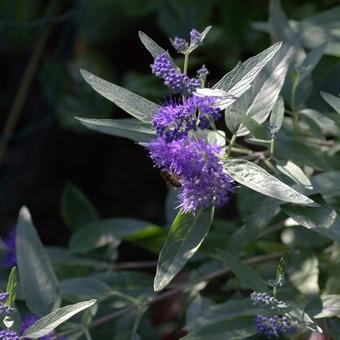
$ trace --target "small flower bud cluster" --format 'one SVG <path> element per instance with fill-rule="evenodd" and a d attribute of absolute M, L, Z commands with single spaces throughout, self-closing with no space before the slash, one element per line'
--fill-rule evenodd
<path fill-rule="evenodd" d="M 201 81 L 201 82 L 205 83 L 206 79 L 209 74 L 209 72 L 205 65 L 201 65 L 203 66 L 198 70 L 197 71 L 197 76 Z"/>
<path fill-rule="evenodd" d="M 200 32 L 195 29 L 192 29 L 190 33 L 190 46 L 193 48 L 195 48 L 202 44 L 202 36 Z"/>
<path fill-rule="evenodd" d="M 185 74 L 180 72 L 179 69 L 174 66 L 170 59 L 168 53 L 164 52 L 156 57 L 153 64 L 151 65 L 153 73 L 159 78 L 163 79 L 165 85 L 171 88 L 174 92 L 179 93 L 186 95 L 190 94 L 196 90 L 200 85 L 200 80 L 196 78 L 191 79 Z"/>
<path fill-rule="evenodd" d="M 220 110 L 214 107 L 215 99 L 212 97 L 203 97 L 191 96 L 185 99 L 184 99 L 182 103 L 170 102 L 167 106 L 162 106 L 158 112 L 153 117 L 153 125 L 155 128 L 158 136 L 165 138 L 166 142 L 170 142 L 181 138 L 188 135 L 189 131 L 196 131 L 199 127 L 203 129 L 209 128 L 211 120 L 217 120 L 221 117 Z"/>
<path fill-rule="evenodd" d="M 6 301 L 8 299 L 9 295 L 9 293 L 7 292 L 0 292 L 0 302 L 2 302 L 2 303 Z"/>
<path fill-rule="evenodd" d="M 170 40 L 173 46 L 176 50 L 177 52 L 181 53 L 185 53 L 185 52 L 187 48 L 187 44 L 185 40 L 185 39 L 177 37 L 170 39 Z"/>
<path fill-rule="evenodd" d="M 266 293 L 253 292 L 250 296 L 251 299 L 254 304 L 266 310 L 274 312 L 279 312 L 286 308 L 287 308 L 287 304 L 283 301 L 278 300 L 272 296 Z"/>
<path fill-rule="evenodd" d="M 283 316 L 276 315 L 272 317 L 261 315 L 257 315 L 256 322 L 259 333 L 265 336 L 270 337 L 278 337 L 282 335 L 291 334 L 296 331 L 296 327 L 292 324 L 290 320 Z"/>
<path fill-rule="evenodd" d="M 19 336 L 18 335 L 15 331 L 9 330 L 0 330 L 0 339 L 5 340 L 19 340 Z"/>

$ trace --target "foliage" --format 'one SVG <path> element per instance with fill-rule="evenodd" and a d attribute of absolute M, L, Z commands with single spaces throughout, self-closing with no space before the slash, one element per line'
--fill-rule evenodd
<path fill-rule="evenodd" d="M 182 1 L 146 2 L 143 8 L 148 14 L 158 8 L 161 26 L 172 36 L 171 44 L 184 56 L 183 67 L 177 67 L 178 59 L 141 31 L 139 37 L 153 59 L 152 72 L 177 93 L 160 90 L 153 93 L 172 93 L 166 104 L 145 90 L 143 95 L 112 83 L 83 69 L 80 74 L 94 90 L 129 114 L 129 118 L 105 119 L 75 112 L 78 130 L 81 125 L 98 132 L 129 139 L 149 152 L 156 166 L 167 173 L 167 179 L 177 188 L 170 188 L 165 209 L 170 227 L 134 218 L 104 218 L 88 197 L 72 182 L 65 186 L 60 204 L 61 214 L 71 233 L 69 247 L 53 247 L 43 246 L 26 207 L 21 208 L 15 230 L 15 243 L 4 242 L 4 253 L 14 250 L 16 265 L 1 283 L 7 294 L 0 306 L 6 312 L 2 321 L 7 331 L 15 330 L 22 337 L 36 339 L 44 337 L 138 339 L 160 339 L 167 331 L 157 309 L 163 302 L 181 306 L 175 313 L 175 326 L 168 325 L 175 337 L 186 339 L 261 339 L 263 335 L 298 337 L 314 333 L 337 334 L 339 328 L 340 294 L 339 290 L 340 192 L 339 152 L 340 120 L 340 98 L 315 85 L 320 101 L 324 99 L 324 110 L 313 106 L 313 75 L 324 55 L 339 57 L 339 6 L 298 22 L 288 20 L 278 0 L 271 0 L 269 23 L 256 22 L 254 27 L 270 34 L 273 44 L 254 56 L 238 64 L 210 88 L 205 65 L 195 74 L 190 63 L 195 65 L 195 54 L 206 42 L 208 56 L 213 48 L 209 36 L 214 37 L 214 27 L 190 32 L 190 41 L 176 40 L 174 36 L 191 29 L 190 17 L 177 21 L 176 12 L 192 3 Z M 158 261 L 119 261 L 125 243 L 132 245 L 152 256 L 158 256 Z M 200 27 L 208 24 L 205 14 L 211 10 L 209 2 L 201 2 L 205 9 L 191 14 Z M 168 131 L 185 126 L 181 133 L 170 134 L 171 140 L 164 141 L 157 124 L 166 121 Z M 39 319 L 22 331 L 20 318 L 29 310 Z M 235 206 L 237 212 L 232 219 L 220 219 L 218 212 Z M 137 1 L 124 3 L 125 10 L 136 14 Z M 221 186 L 226 180 L 233 185 L 228 188 L 227 198 L 221 194 Z M 186 99 L 195 97 L 204 98 L 192 105 Z M 217 107 L 222 115 L 209 116 Z M 208 185 L 196 185 L 207 179 Z M 90 36 L 99 32 L 86 32 Z"/>

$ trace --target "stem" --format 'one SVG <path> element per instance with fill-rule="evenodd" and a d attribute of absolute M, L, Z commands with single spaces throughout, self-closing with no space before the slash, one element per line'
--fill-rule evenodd
<path fill-rule="evenodd" d="M 188 69 L 189 53 L 187 50 L 184 55 L 184 60 L 183 73 L 186 74 L 187 74 Z"/>
<path fill-rule="evenodd" d="M 139 309 L 137 312 L 136 319 L 135 319 L 131 333 L 131 340 L 133 337 L 137 332 L 142 316 L 144 312 L 144 309 L 142 310 Z"/>
<path fill-rule="evenodd" d="M 300 77 L 298 73 L 294 78 L 292 86 L 291 95 L 291 113 L 293 117 L 293 126 L 295 137 L 297 138 L 299 134 L 299 127 L 298 123 L 299 119 L 299 114 L 296 110 L 296 90 L 299 83 L 299 81 Z"/>
<path fill-rule="evenodd" d="M 92 340 L 92 338 L 88 330 L 86 329 L 84 332 L 84 334 L 87 340 Z"/>
<path fill-rule="evenodd" d="M 273 137 L 270 142 L 270 155 L 269 157 L 270 159 L 274 157 L 275 147 L 275 140 Z"/>
<path fill-rule="evenodd" d="M 229 158 L 229 156 L 235 143 L 237 137 L 236 134 L 233 134 L 229 144 L 228 149 L 226 154 L 226 158 Z"/>
<path fill-rule="evenodd" d="M 275 286 L 273 286 L 273 296 L 276 297 L 277 291 L 277 287 Z"/>

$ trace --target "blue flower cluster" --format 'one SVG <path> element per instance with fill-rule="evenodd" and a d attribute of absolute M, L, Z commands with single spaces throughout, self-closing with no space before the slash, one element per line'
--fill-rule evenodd
<path fill-rule="evenodd" d="M 194 214 L 201 208 L 206 208 L 211 206 L 220 207 L 228 202 L 229 195 L 233 188 L 233 180 L 226 174 L 220 161 L 220 157 L 222 149 L 218 146 L 207 144 L 204 139 L 192 140 L 187 136 L 181 139 L 167 142 L 164 138 L 160 137 L 148 144 L 151 157 L 159 168 L 164 169 L 177 176 L 181 184 L 181 190 L 179 195 L 180 201 L 179 207 L 185 212 L 190 212 Z"/>
<path fill-rule="evenodd" d="M 0 330 L 0 339 L 5 340 L 19 340 L 19 336 L 18 335 L 15 331 L 9 330 Z"/>
<path fill-rule="evenodd" d="M 153 73 L 159 78 L 164 79 L 164 84 L 172 89 L 176 93 L 180 93 L 184 95 L 190 94 L 196 90 L 201 84 L 200 79 L 194 78 L 190 78 L 185 74 L 180 72 L 180 71 L 173 63 L 170 59 L 169 55 L 166 51 L 156 57 L 153 64 L 151 65 Z"/>
<path fill-rule="evenodd" d="M 268 337 L 278 337 L 282 335 L 291 334 L 295 332 L 296 331 L 296 327 L 290 322 L 290 320 L 283 316 L 280 316 L 276 315 L 272 317 L 270 317 L 262 315 L 257 315 L 256 320 L 257 327 L 260 333 L 260 334 L 264 335 Z"/>
<path fill-rule="evenodd" d="M 284 309 L 287 308 L 287 304 L 283 301 L 278 300 L 274 297 L 264 292 L 260 293 L 261 292 L 253 292 L 250 296 L 250 297 L 252 301 L 255 305 L 267 310 L 274 312 L 280 312 Z"/>
<path fill-rule="evenodd" d="M 7 305 L 5 303 L 9 295 L 7 292 L 1 292 L 0 295 L 0 314 L 10 315 L 14 313 L 15 311 L 15 309 L 14 308 Z"/>
<path fill-rule="evenodd" d="M 209 128 L 211 120 L 217 120 L 221 117 L 220 110 L 213 106 L 215 99 L 212 97 L 203 97 L 191 96 L 178 103 L 173 101 L 166 105 L 161 107 L 159 111 L 153 116 L 153 125 L 156 130 L 157 135 L 165 138 L 166 142 L 170 142 L 187 136 L 189 131 L 196 131 L 199 127 L 203 129 Z"/>

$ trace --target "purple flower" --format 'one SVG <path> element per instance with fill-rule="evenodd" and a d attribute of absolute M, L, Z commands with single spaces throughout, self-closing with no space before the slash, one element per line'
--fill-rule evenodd
<path fill-rule="evenodd" d="M 15 229 L 12 229 L 4 240 L 4 243 L 6 247 L 5 251 L 5 255 L 3 260 L 2 265 L 5 268 L 11 268 L 16 265 L 17 261 L 16 256 L 16 233 Z"/>
<path fill-rule="evenodd" d="M 158 136 L 164 137 L 166 142 L 170 142 L 187 136 L 189 131 L 193 130 L 196 131 L 198 127 L 205 129 L 205 128 L 209 128 L 211 120 L 218 120 L 221 115 L 219 109 L 213 106 L 215 99 L 212 97 L 200 97 L 192 96 L 187 98 L 181 103 L 170 102 L 168 105 L 162 107 L 153 117 L 153 125 L 155 128 Z"/>
<path fill-rule="evenodd" d="M 5 302 L 8 298 L 9 297 L 9 293 L 7 292 L 0 292 L 0 301 L 1 303 Z"/>
<path fill-rule="evenodd" d="M 157 166 L 179 177 L 181 185 L 179 197 L 180 201 L 179 207 L 185 212 L 190 212 L 194 214 L 201 208 L 205 208 L 213 206 L 218 207 L 225 205 L 228 201 L 229 195 L 233 190 L 233 180 L 225 173 L 219 157 L 222 151 L 220 147 L 213 145 L 207 144 L 203 139 L 193 140 L 187 137 L 167 143 L 163 138 L 159 137 L 148 145 L 151 157 Z"/>
<path fill-rule="evenodd" d="M 192 29 L 190 33 L 190 46 L 193 48 L 195 48 L 199 46 L 202 42 L 202 36 L 200 32 L 195 29 Z"/>
<path fill-rule="evenodd" d="M 15 331 L 11 330 L 0 330 L 0 339 L 5 340 L 19 340 L 19 336 L 18 335 Z"/>
<path fill-rule="evenodd" d="M 200 86 L 200 80 L 196 78 L 191 79 L 186 75 L 179 70 L 172 62 L 167 52 L 164 52 L 156 57 L 153 64 L 151 65 L 153 73 L 159 78 L 163 79 L 165 85 L 171 88 L 174 92 L 179 93 L 186 95 L 194 92 L 196 88 Z"/>
<path fill-rule="evenodd" d="M 38 320 L 39 320 L 39 317 L 31 313 L 28 313 L 23 320 L 21 325 L 19 334 L 22 336 L 26 330 Z M 50 340 L 55 339 L 55 335 L 54 332 L 49 333 L 49 334 L 39 338 L 41 340 Z M 27 338 L 22 338 L 25 339 L 29 339 Z"/>
<path fill-rule="evenodd" d="M 279 313 L 280 312 L 284 309 L 287 308 L 287 304 L 283 301 L 278 300 L 274 297 L 264 292 L 260 293 L 261 292 L 254 292 L 252 293 L 251 293 L 250 297 L 252 301 L 255 305 L 267 310 Z"/>
<path fill-rule="evenodd" d="M 198 70 L 197 71 L 197 75 L 198 79 L 200 79 L 202 83 L 205 83 L 208 75 L 209 75 L 209 72 L 205 65 L 203 64 L 201 68 Z"/>
<path fill-rule="evenodd" d="M 283 316 L 276 315 L 272 317 L 269 317 L 261 315 L 257 315 L 256 320 L 255 319 L 259 333 L 268 337 L 278 337 L 282 335 L 294 333 L 296 331 L 296 327 L 292 324 L 290 320 Z"/>
<path fill-rule="evenodd" d="M 5 304 L 0 303 L 0 314 L 9 315 L 14 314 L 15 310 L 14 308 L 9 306 Z"/>
<path fill-rule="evenodd" d="M 171 43 L 176 50 L 176 51 L 180 53 L 184 53 L 187 47 L 187 43 L 186 43 L 185 39 L 177 37 L 170 39 Z"/>

